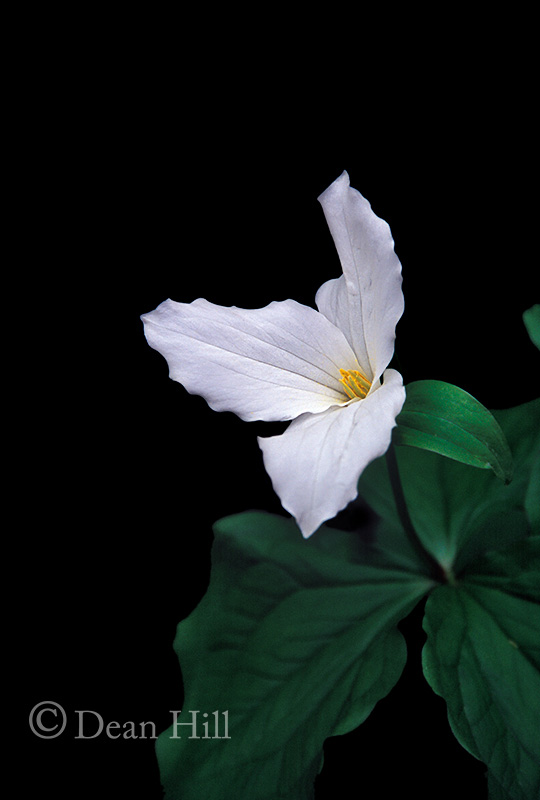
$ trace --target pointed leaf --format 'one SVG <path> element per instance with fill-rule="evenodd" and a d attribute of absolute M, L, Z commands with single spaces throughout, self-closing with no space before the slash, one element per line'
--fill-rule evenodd
<path fill-rule="evenodd" d="M 424 625 L 428 637 L 423 653 L 424 673 L 433 690 L 446 700 L 450 724 L 456 737 L 469 752 L 487 765 L 492 796 L 514 800 L 529 800 L 540 795 L 540 654 L 540 537 L 533 537 L 502 553 L 488 555 L 475 574 L 468 575 L 456 587 L 438 587 L 427 601 Z"/>
<path fill-rule="evenodd" d="M 512 476 L 512 457 L 502 430 L 494 417 L 482 404 L 464 390 L 444 382 L 432 380 L 422 380 L 407 385 L 407 396 L 402 412 L 398 417 L 394 440 L 394 444 L 411 446 L 435 452 L 460 462 L 484 469 L 492 469 L 500 479 L 509 482 Z"/>
<path fill-rule="evenodd" d="M 388 563 L 380 552 L 371 554 L 359 535 L 323 528 L 306 542 L 293 521 L 272 515 L 252 512 L 221 520 L 215 527 L 211 579 L 207 594 L 189 618 L 180 623 L 175 644 L 185 681 L 185 721 L 190 722 L 189 710 L 207 714 L 213 728 L 214 711 L 228 712 L 229 739 L 190 739 L 191 728 L 169 729 L 158 738 L 158 757 L 167 800 L 225 800 L 234 797 L 267 800 L 278 798 L 300 800 L 312 797 L 314 780 L 322 765 L 322 748 L 325 738 L 355 729 L 396 682 L 406 661 L 405 645 L 396 626 L 433 584 L 399 564 Z"/>
<path fill-rule="evenodd" d="M 463 463 L 441 457 L 435 453 L 412 447 L 396 448 L 399 470 L 410 515 L 415 528 L 424 545 L 445 569 L 452 569 L 458 573 L 487 550 L 502 549 L 538 529 L 538 503 L 537 486 L 540 479 L 538 462 L 540 458 L 540 399 L 512 409 L 493 412 L 510 446 L 514 462 L 514 478 L 507 486 L 497 479 L 492 471 L 474 469 Z M 385 459 L 379 459 L 365 470 L 359 481 L 359 493 L 388 524 L 399 528 L 400 524 L 390 486 Z"/>

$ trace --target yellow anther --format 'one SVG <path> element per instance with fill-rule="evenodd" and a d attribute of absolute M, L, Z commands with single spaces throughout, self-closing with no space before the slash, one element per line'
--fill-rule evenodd
<path fill-rule="evenodd" d="M 356 370 L 348 370 L 340 369 L 341 379 L 340 379 L 347 395 L 351 399 L 362 399 L 366 397 L 371 387 L 371 382 L 360 372 Z"/>

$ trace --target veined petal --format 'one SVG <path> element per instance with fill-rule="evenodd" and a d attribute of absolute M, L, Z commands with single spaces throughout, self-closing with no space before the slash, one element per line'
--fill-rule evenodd
<path fill-rule="evenodd" d="M 191 393 L 203 396 L 213 410 L 234 412 L 245 420 L 290 420 L 305 412 L 318 413 L 336 404 L 346 404 L 348 400 L 340 380 L 339 367 L 354 367 L 356 359 L 342 332 L 323 315 L 311 308 L 290 300 L 271 303 L 262 309 L 246 309 L 218 306 L 201 298 L 189 304 L 167 300 L 152 312 L 142 317 L 148 343 L 167 359 L 171 378 L 181 383 Z"/>
<path fill-rule="evenodd" d="M 357 191 L 350 187 L 348 174 L 344 172 L 319 198 L 340 258 L 343 274 L 340 278 L 330 280 L 321 286 L 316 297 L 317 308 L 344 332 L 368 378 L 374 382 L 383 372 L 393 355 L 396 325 L 404 310 L 404 301 L 401 286 L 401 265 L 394 251 L 394 244 L 388 224 L 374 214 L 368 201 Z"/>
<path fill-rule="evenodd" d="M 393 426 L 405 400 L 405 392 L 401 375 L 392 368 L 384 372 L 384 382 L 364 400 L 354 401 L 345 408 L 332 407 L 320 414 L 304 414 L 292 422 L 284 433 L 278 436 L 258 439 L 263 454 L 265 467 L 284 508 L 294 516 L 303 534 L 307 539 L 324 521 L 332 518 L 357 496 L 357 484 L 361 473 L 369 463 L 386 452 L 390 444 Z"/>

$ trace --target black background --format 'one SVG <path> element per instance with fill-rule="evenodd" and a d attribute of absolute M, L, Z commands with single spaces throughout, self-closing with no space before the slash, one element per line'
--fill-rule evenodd
<path fill-rule="evenodd" d="M 9 350 L 19 353 L 12 424 L 17 444 L 10 465 L 9 494 L 16 511 L 9 538 L 15 549 L 9 607 L 15 630 L 16 706 L 21 732 L 16 741 L 25 765 L 17 774 L 22 796 L 141 798 L 156 800 L 161 796 L 152 740 L 76 740 L 76 710 L 92 709 L 108 721 L 154 721 L 159 733 L 182 702 L 181 674 L 172 646 L 176 624 L 196 606 L 208 583 L 212 522 L 226 515 L 254 507 L 282 513 L 263 467 L 255 436 L 270 431 L 263 423 L 245 424 L 230 413 L 217 414 L 168 378 L 166 362 L 147 346 L 139 317 L 168 297 L 187 302 L 201 296 L 219 304 L 255 307 L 290 297 L 311 306 L 320 283 L 339 274 L 339 261 L 316 197 L 345 169 L 378 214 L 390 223 L 404 275 L 405 313 L 398 327 L 397 351 L 405 382 L 429 377 L 458 384 L 491 408 L 510 406 L 536 396 L 531 381 L 534 353 L 520 316 L 534 302 L 535 214 L 529 192 L 534 169 L 529 104 L 496 56 L 459 76 L 451 47 L 431 77 L 422 58 L 405 78 L 399 68 L 383 74 L 380 61 L 359 65 L 354 87 L 340 96 L 340 72 L 319 71 L 323 53 L 277 75 L 278 52 L 270 47 L 253 68 L 255 53 L 236 61 L 225 45 L 209 73 L 203 69 L 208 50 L 199 32 L 197 56 L 184 54 L 188 31 L 176 43 L 164 34 L 166 24 L 148 30 L 117 27 L 110 41 L 105 32 L 86 42 L 76 30 L 58 46 L 43 45 L 33 58 L 20 56 L 10 164 L 16 172 L 8 217 L 15 244 L 10 263 L 18 285 L 9 296 L 15 321 L 4 329 Z M 466 783 L 476 798 L 485 797 L 483 768 L 459 747 L 448 728 L 444 703 L 427 686 L 421 674 L 421 608 L 403 626 L 411 649 L 408 666 L 398 685 L 357 732 L 328 742 L 317 798 L 336 797 L 351 779 L 364 797 L 411 787 L 417 798 L 452 795 Z M 42 700 L 55 700 L 65 708 L 69 724 L 63 736 L 47 741 L 33 737 L 26 722 L 31 708 Z"/>

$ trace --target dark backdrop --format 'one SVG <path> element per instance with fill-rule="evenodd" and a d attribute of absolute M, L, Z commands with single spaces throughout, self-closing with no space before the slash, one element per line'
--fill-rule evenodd
<path fill-rule="evenodd" d="M 6 336 L 21 348 L 16 452 L 10 466 L 17 512 L 11 531 L 15 546 L 16 696 L 26 768 L 19 776 L 22 796 L 160 798 L 159 779 L 151 740 L 76 739 L 76 710 L 95 710 L 107 721 L 154 721 L 159 732 L 170 723 L 170 709 L 181 708 L 182 678 L 172 647 L 176 623 L 195 607 L 207 587 L 213 521 L 253 507 L 282 513 L 262 464 L 255 436 L 270 431 L 261 423 L 246 424 L 229 413 L 217 414 L 168 379 L 166 362 L 146 345 L 139 317 L 168 297 L 188 302 L 200 296 L 224 305 L 255 307 L 290 297 L 310 305 L 321 282 L 339 274 L 339 263 L 317 197 L 344 169 L 378 214 L 390 223 L 404 273 L 405 314 L 398 328 L 398 354 L 405 381 L 431 377 L 458 384 L 490 407 L 506 407 L 535 396 L 527 377 L 534 352 L 521 323 L 521 312 L 532 304 L 533 216 L 528 189 L 530 141 L 524 108 L 508 86 L 464 96 L 451 77 L 435 89 L 391 80 L 385 85 L 384 116 L 369 99 L 339 102 L 321 78 L 311 102 L 302 87 L 259 79 L 255 88 L 215 75 L 208 84 L 168 61 L 129 60 L 100 71 L 96 53 L 75 74 L 50 52 L 46 70 L 30 70 L 13 153 L 17 180 L 11 209 L 17 246 L 12 265 L 20 286 L 10 299 L 17 320 Z M 349 779 L 376 792 L 412 786 L 418 799 L 461 787 L 465 774 L 482 798 L 483 769 L 457 745 L 448 728 L 444 703 L 425 685 L 420 668 L 421 609 L 405 625 L 411 656 L 402 680 L 359 731 L 328 743 L 318 797 L 336 797 Z M 31 708 L 45 699 L 62 704 L 69 718 L 65 734 L 47 742 L 32 735 L 26 722 Z M 512 112 L 512 131 L 501 131 L 500 118 Z"/>

